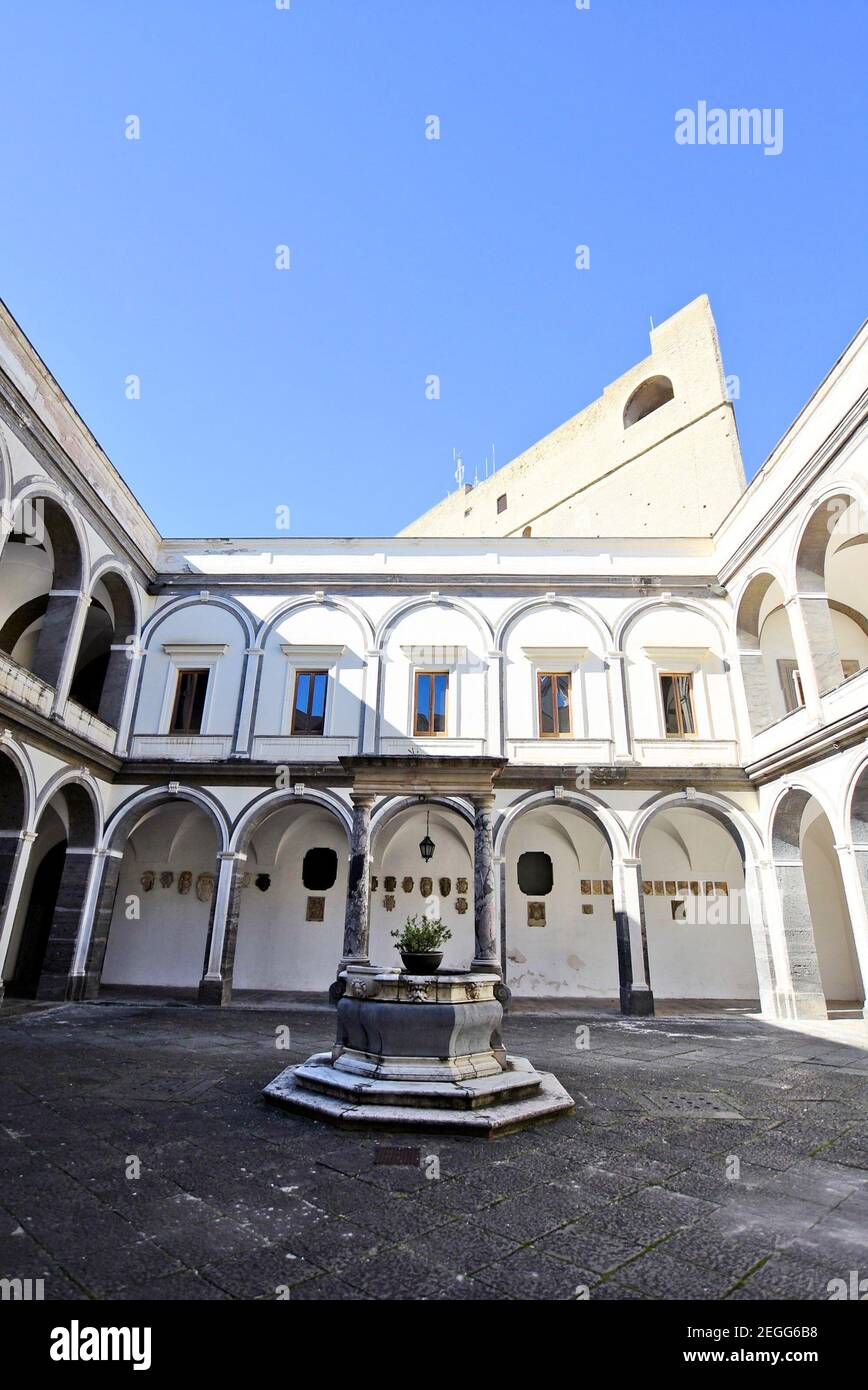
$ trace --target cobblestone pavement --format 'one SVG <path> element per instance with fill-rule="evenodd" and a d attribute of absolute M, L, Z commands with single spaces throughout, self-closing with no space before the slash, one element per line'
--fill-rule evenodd
<path fill-rule="evenodd" d="M 285 1065 L 331 1044 L 334 1016 L 323 1008 L 226 1009 L 111 1002 L 87 1005 L 5 1007 L 0 1014 L 0 1277 L 45 1279 L 46 1299 L 276 1299 L 385 1299 L 630 1299 L 827 1299 L 829 1280 L 868 1275 L 868 1057 L 863 1023 L 813 1036 L 739 1016 L 684 1016 L 635 1021 L 601 1013 L 512 1014 L 506 1028 L 509 1049 L 556 1073 L 577 1101 L 575 1112 L 538 1128 L 492 1142 L 437 1136 L 345 1133 L 268 1106 L 259 1090 Z M 577 1048 L 576 1025 L 589 1027 L 588 1049 Z M 278 1049 L 282 1025 L 290 1027 L 290 1049 Z"/>

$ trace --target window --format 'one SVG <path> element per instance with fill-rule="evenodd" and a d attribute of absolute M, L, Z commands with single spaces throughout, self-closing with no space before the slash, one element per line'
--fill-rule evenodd
<path fill-rule="evenodd" d="M 175 698 L 169 732 L 173 734 L 198 734 L 201 730 L 209 672 L 208 669 L 182 669 L 178 671 Z"/>
<path fill-rule="evenodd" d="M 537 677 L 538 694 L 539 729 L 541 737 L 569 736 L 571 732 L 571 674 L 540 672 Z"/>
<path fill-rule="evenodd" d="M 507 494 L 502 494 L 497 499 L 497 514 L 500 514 L 507 509 Z"/>
<path fill-rule="evenodd" d="M 626 405 L 623 418 L 624 427 L 628 428 L 673 399 L 674 393 L 672 382 L 666 376 L 656 376 L 645 381 L 633 392 Z"/>
<path fill-rule="evenodd" d="M 660 673 L 660 679 L 663 707 L 665 732 L 667 737 L 679 738 L 695 736 L 696 730 L 693 701 L 692 674 Z"/>
<path fill-rule="evenodd" d="M 539 851 L 531 851 L 520 854 L 517 864 L 518 884 L 521 892 L 529 896 L 544 896 L 551 892 L 553 885 L 553 870 L 551 858 L 547 853 Z"/>
<path fill-rule="evenodd" d="M 842 659 L 842 667 L 845 680 L 859 673 L 862 668 L 860 661 L 855 659 Z"/>
<path fill-rule="evenodd" d="M 302 867 L 302 881 L 305 888 L 315 892 L 323 892 L 331 888 L 336 880 L 338 863 L 336 850 L 324 847 L 318 847 L 309 849 L 304 855 Z"/>
<path fill-rule="evenodd" d="M 796 661 L 792 659 L 778 659 L 779 675 L 787 713 L 792 712 L 804 705 L 804 697 L 801 678 Z"/>
<path fill-rule="evenodd" d="M 298 671 L 296 675 L 295 692 L 291 730 L 292 734 L 320 735 L 324 734 L 326 696 L 328 675 L 327 671 Z"/>
<path fill-rule="evenodd" d="M 447 671 L 422 671 L 415 674 L 415 697 L 413 731 L 415 736 L 428 736 L 445 735 L 447 731 L 447 709 L 448 675 Z"/>

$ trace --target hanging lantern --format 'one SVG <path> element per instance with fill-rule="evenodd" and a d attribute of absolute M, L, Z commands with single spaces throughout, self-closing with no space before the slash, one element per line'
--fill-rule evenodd
<path fill-rule="evenodd" d="M 426 818 L 426 835 L 420 842 L 419 847 L 423 860 L 427 862 L 431 860 L 435 850 L 435 845 L 429 834 L 430 826 L 430 810 Z"/>

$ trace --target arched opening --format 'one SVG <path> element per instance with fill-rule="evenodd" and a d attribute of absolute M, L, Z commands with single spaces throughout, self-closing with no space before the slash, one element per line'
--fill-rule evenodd
<path fill-rule="evenodd" d="M 659 375 L 645 380 L 631 395 L 625 407 L 623 418 L 624 427 L 628 428 L 658 409 L 674 398 L 674 389 L 671 381 L 667 376 Z"/>
<path fill-rule="evenodd" d="M 81 638 L 70 691 L 71 698 L 111 726 L 118 727 L 126 685 L 131 666 L 131 649 L 128 639 L 136 634 L 135 610 L 130 589 L 118 574 L 110 571 L 103 575 L 94 587 Z"/>
<path fill-rule="evenodd" d="M 641 843 L 642 883 L 650 972 L 656 999 L 715 999 L 754 1003 L 760 995 L 745 880 L 743 848 L 739 837 L 730 824 L 702 808 L 669 805 L 654 814 L 643 830 Z"/>
<path fill-rule="evenodd" d="M 26 808 L 25 790 L 20 771 L 14 760 L 0 749 L 0 923 L 4 917 L 7 895 L 17 855 L 20 851 L 21 833 L 25 826 Z"/>
<path fill-rule="evenodd" d="M 82 555 L 75 527 L 63 507 L 50 497 L 27 498 L 14 509 L 13 526 L 0 557 L 0 652 L 51 686 L 56 686 L 82 583 Z"/>
<path fill-rule="evenodd" d="M 95 809 L 89 793 L 78 783 L 68 783 L 57 790 L 44 807 L 36 828 L 36 838 L 29 858 L 12 927 L 4 970 L 6 993 L 16 997 L 66 998 L 90 870 L 96 831 Z"/>
<path fill-rule="evenodd" d="M 780 897 L 785 940 L 787 944 L 797 1016 L 820 1017 L 862 1010 L 865 994 L 834 836 L 829 820 L 817 800 L 803 789 L 790 789 L 779 802 L 773 824 L 773 850 Z"/>
<path fill-rule="evenodd" d="M 517 997 L 586 997 L 618 1000 L 620 986 L 611 848 L 602 829 L 576 806 L 553 803 L 533 807 L 519 815 L 508 830 L 504 853 L 507 984 Z M 527 874 L 528 867 L 537 871 L 535 880 Z"/>
<path fill-rule="evenodd" d="M 780 585 L 772 575 L 765 573 L 754 576 L 748 585 L 740 601 L 737 616 L 737 637 L 743 682 L 752 732 L 756 734 L 804 705 L 803 685 L 797 662 L 790 622 Z"/>
<path fill-rule="evenodd" d="M 347 881 L 347 838 L 345 828 L 332 811 L 313 802 L 295 801 L 275 809 L 258 821 L 246 838 L 247 859 L 240 867 L 240 896 L 232 978 L 233 993 L 242 990 L 295 991 L 324 991 L 334 979 L 336 964 L 341 958 Z"/>
<path fill-rule="evenodd" d="M 868 604 L 865 597 L 868 584 L 868 526 L 857 502 L 849 493 L 843 492 L 825 500 L 814 511 L 803 532 L 797 553 L 796 572 L 798 590 L 821 695 L 868 667 Z"/>
<path fill-rule="evenodd" d="M 213 818 L 194 801 L 173 799 L 143 809 L 123 838 L 123 857 L 109 915 L 101 969 L 102 985 L 117 987 L 149 987 L 185 995 L 196 992 L 203 970 L 216 877 L 216 855 L 220 847 Z"/>
<path fill-rule="evenodd" d="M 443 968 L 468 969 L 474 957 L 473 828 L 458 810 L 436 802 L 418 802 L 398 810 L 375 828 L 372 839 L 370 913 L 370 960 L 379 965 L 400 966 L 400 959 L 390 932 L 402 928 L 409 917 L 440 918 L 453 934 L 444 947 Z M 435 846 L 431 860 L 423 860 L 419 846 L 427 832 Z"/>

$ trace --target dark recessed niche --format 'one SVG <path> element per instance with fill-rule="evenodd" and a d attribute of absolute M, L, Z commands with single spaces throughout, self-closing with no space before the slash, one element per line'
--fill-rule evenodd
<path fill-rule="evenodd" d="M 547 853 L 539 851 L 527 851 L 519 856 L 517 867 L 518 884 L 521 891 L 528 896 L 544 896 L 551 892 L 553 885 L 553 870 L 551 858 Z"/>
<path fill-rule="evenodd" d="M 305 888 L 314 892 L 326 891 L 334 885 L 337 875 L 337 853 L 333 849 L 322 847 L 309 849 L 304 856 L 302 870 L 302 880 Z"/>

